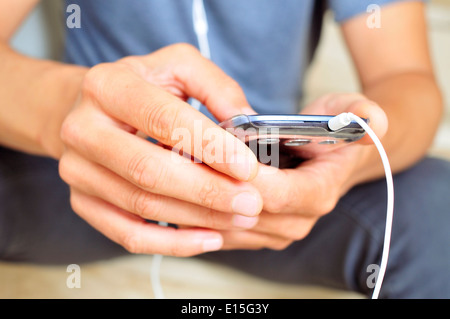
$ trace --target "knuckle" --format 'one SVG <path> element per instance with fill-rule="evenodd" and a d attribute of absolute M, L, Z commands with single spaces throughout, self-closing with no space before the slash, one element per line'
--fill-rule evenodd
<path fill-rule="evenodd" d="M 305 234 L 303 229 L 300 229 L 296 228 L 291 230 L 290 231 L 285 233 L 285 236 L 290 240 L 295 241 L 302 240 L 305 236 L 306 238 L 306 234 Z"/>
<path fill-rule="evenodd" d="M 76 191 L 72 186 L 70 189 L 69 203 L 72 210 L 72 211 L 78 215 L 83 218 L 86 218 L 87 214 L 86 208 L 87 209 L 86 203 L 83 196 L 82 197 L 78 191 Z"/>
<path fill-rule="evenodd" d="M 135 190 L 131 192 L 130 196 L 128 198 L 128 207 L 130 207 L 131 211 L 139 216 L 143 217 L 145 214 L 144 212 L 146 211 L 148 206 L 149 200 L 146 194 L 147 193 L 143 191 L 139 188 L 136 188 Z"/>
<path fill-rule="evenodd" d="M 132 157 L 128 163 L 127 170 L 128 174 L 133 182 L 139 185 L 147 187 L 151 189 L 155 187 L 155 181 L 151 182 L 148 179 L 146 175 L 148 163 L 149 163 L 149 159 L 145 156 L 140 154 L 136 154 L 136 155 Z"/>
<path fill-rule="evenodd" d="M 67 155 L 63 154 L 60 159 L 58 165 L 58 171 L 59 175 L 62 179 L 64 181 L 69 185 L 72 179 L 72 175 L 69 162 L 68 157 Z"/>
<path fill-rule="evenodd" d="M 325 200 L 321 205 L 319 210 L 318 213 L 319 216 L 323 216 L 329 213 L 335 208 L 336 204 L 336 202 L 331 200 Z"/>
<path fill-rule="evenodd" d="M 74 157 L 73 153 L 69 151 L 63 154 L 60 159 L 58 163 L 58 173 L 60 177 L 67 185 L 75 187 L 79 186 L 84 184 L 84 180 L 85 180 L 80 172 L 79 174 L 81 166 Z"/>
<path fill-rule="evenodd" d="M 310 232 L 312 228 L 304 225 L 299 226 L 301 227 L 297 227 L 289 232 L 288 234 L 288 238 L 293 241 L 297 241 L 302 240 L 307 237 Z"/>
<path fill-rule="evenodd" d="M 138 254 L 142 252 L 141 246 L 140 239 L 138 234 L 134 232 L 128 232 L 124 234 L 123 234 L 120 242 L 121 244 L 129 253 L 134 254 Z"/>
<path fill-rule="evenodd" d="M 162 178 L 164 169 L 161 166 L 157 171 L 159 172 L 158 175 L 154 174 L 150 174 L 148 168 L 153 167 L 155 163 L 154 159 L 150 156 L 146 154 L 136 154 L 129 160 L 126 171 L 132 182 L 148 190 L 153 190 L 158 189 Z"/>
<path fill-rule="evenodd" d="M 130 202 L 129 207 L 131 207 L 132 211 L 138 215 L 144 218 L 151 218 L 157 220 L 159 220 L 163 211 L 162 202 L 158 195 L 153 194 L 142 190 L 138 188 L 130 195 Z"/>
<path fill-rule="evenodd" d="M 111 63 L 100 63 L 90 68 L 86 73 L 83 79 L 81 87 L 83 94 L 87 94 L 93 96 L 97 96 L 97 94 L 101 94 L 104 85 L 108 78 L 108 75 L 112 65 Z"/>
<path fill-rule="evenodd" d="M 315 205 L 311 210 L 312 214 L 316 216 L 323 216 L 331 212 L 335 207 L 338 201 L 334 199 L 334 196 L 326 195 L 320 201 L 316 202 L 315 201 Z"/>
<path fill-rule="evenodd" d="M 169 46 L 170 50 L 174 51 L 177 54 L 199 54 L 199 50 L 194 46 L 192 44 L 186 43 L 177 43 Z"/>
<path fill-rule="evenodd" d="M 77 122 L 73 117 L 73 115 L 69 115 L 64 121 L 61 126 L 60 131 L 60 138 L 64 144 L 68 145 L 72 145 L 73 143 L 77 143 L 80 139 L 82 130 L 80 126 Z"/>
<path fill-rule="evenodd" d="M 224 78 L 224 82 L 221 89 L 223 93 L 224 96 L 231 95 L 240 94 L 244 97 L 244 93 L 242 88 L 238 82 L 232 78 L 228 76 L 225 76 Z"/>
<path fill-rule="evenodd" d="M 333 210 L 337 203 L 339 199 L 339 192 L 337 187 L 330 187 L 328 181 L 325 179 L 316 178 L 310 185 L 310 194 L 314 194 L 314 197 L 309 197 L 313 200 L 308 201 L 305 207 L 305 211 L 311 216 L 315 216 L 319 217 L 327 214 Z"/>
<path fill-rule="evenodd" d="M 167 104 L 162 103 L 158 105 L 152 105 L 149 107 L 141 109 L 143 113 L 141 117 L 143 121 L 143 126 L 149 129 L 150 133 L 151 131 L 154 136 L 153 137 L 164 143 L 169 144 L 174 130 L 178 121 L 179 117 L 179 110 L 171 105 L 166 103 Z"/>
<path fill-rule="evenodd" d="M 141 74 L 145 73 L 146 66 L 140 58 L 133 56 L 127 56 L 122 58 L 117 61 L 117 66 L 122 66 L 130 68 L 135 71 L 139 74 Z"/>
<path fill-rule="evenodd" d="M 81 209 L 79 202 L 78 197 L 75 192 L 71 191 L 70 193 L 69 202 L 71 207 L 74 212 L 79 213 Z"/>
<path fill-rule="evenodd" d="M 198 195 L 199 204 L 207 208 L 212 209 L 217 198 L 221 193 L 218 185 L 215 181 L 211 180 L 203 184 Z"/>
<path fill-rule="evenodd" d="M 278 251 L 281 251 L 287 249 L 293 242 L 294 241 L 289 239 L 285 239 L 283 240 L 279 240 L 271 244 L 270 249 Z"/>

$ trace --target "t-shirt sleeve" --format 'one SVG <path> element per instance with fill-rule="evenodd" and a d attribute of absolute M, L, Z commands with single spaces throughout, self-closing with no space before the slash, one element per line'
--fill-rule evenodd
<path fill-rule="evenodd" d="M 372 12 L 373 5 L 377 5 L 381 7 L 388 4 L 400 2 L 411 1 L 420 1 L 425 2 L 428 0 L 328 0 L 328 4 L 331 10 L 333 11 L 335 20 L 338 22 L 342 22 L 360 14 Z"/>

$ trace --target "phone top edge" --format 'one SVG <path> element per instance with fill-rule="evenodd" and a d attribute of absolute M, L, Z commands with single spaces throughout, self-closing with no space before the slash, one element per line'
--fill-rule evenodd
<path fill-rule="evenodd" d="M 282 115 L 274 114 L 269 114 L 265 115 L 251 115 L 247 116 L 249 121 L 255 125 L 263 123 L 273 123 L 275 124 L 280 123 L 280 125 L 285 125 L 289 123 L 296 123 L 300 122 L 313 123 L 313 122 L 320 123 L 326 123 L 334 116 L 322 115 L 308 115 L 298 114 L 288 115 L 280 114 Z"/>
<path fill-rule="evenodd" d="M 219 124 L 224 128 L 249 127 L 260 128 L 293 126 L 294 127 L 300 123 L 316 125 L 321 126 L 328 129 L 328 121 L 335 116 L 333 115 L 317 115 L 295 114 L 265 114 L 249 115 L 241 114 Z M 349 126 L 353 128 L 360 128 L 359 124 L 354 121 L 352 121 Z M 370 122 L 366 119 L 362 119 L 368 123 Z"/>

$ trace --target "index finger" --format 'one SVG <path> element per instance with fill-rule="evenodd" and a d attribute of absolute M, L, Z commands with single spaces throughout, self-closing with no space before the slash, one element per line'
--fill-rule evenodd
<path fill-rule="evenodd" d="M 166 145 L 176 148 L 182 147 L 184 151 L 218 171 L 242 181 L 248 181 L 256 176 L 258 166 L 256 157 L 246 145 L 234 136 L 222 129 L 206 116 L 194 109 L 185 102 L 164 90 L 146 81 L 140 76 L 125 65 L 110 64 L 95 67 L 88 79 L 88 86 L 93 93 L 91 97 L 111 116 L 131 126 Z"/>
<path fill-rule="evenodd" d="M 197 255 L 206 252 L 218 250 L 223 246 L 223 237 L 216 231 L 201 228 L 181 229 L 176 229 L 169 227 L 164 227 L 151 223 L 133 214 L 129 213 L 98 198 L 83 193 L 73 188 L 71 196 L 77 196 L 80 200 L 74 203 L 74 210 L 93 227 L 110 239 L 122 246 L 131 253 L 142 254 L 158 254 L 185 257 Z"/>

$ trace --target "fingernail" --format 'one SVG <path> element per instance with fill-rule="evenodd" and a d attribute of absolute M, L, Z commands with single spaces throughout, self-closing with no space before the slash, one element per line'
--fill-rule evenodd
<path fill-rule="evenodd" d="M 208 239 L 203 241 L 202 248 L 204 252 L 215 251 L 220 250 L 223 244 L 223 243 L 222 239 L 218 238 L 214 238 L 212 239 Z"/>
<path fill-rule="evenodd" d="M 253 228 L 257 223 L 258 221 L 258 217 L 250 217 L 239 215 L 234 215 L 233 218 L 232 222 L 235 227 L 247 229 Z"/>
<path fill-rule="evenodd" d="M 237 178 L 244 181 L 248 181 L 254 173 L 257 164 L 256 161 L 253 161 L 251 155 L 246 156 L 239 154 L 235 154 L 229 159 L 229 164 L 232 174 Z"/>
<path fill-rule="evenodd" d="M 249 193 L 241 193 L 233 198 L 232 203 L 232 209 L 234 213 L 247 216 L 253 216 L 258 215 L 259 211 L 260 211 L 260 207 L 258 199 L 256 195 Z"/>

